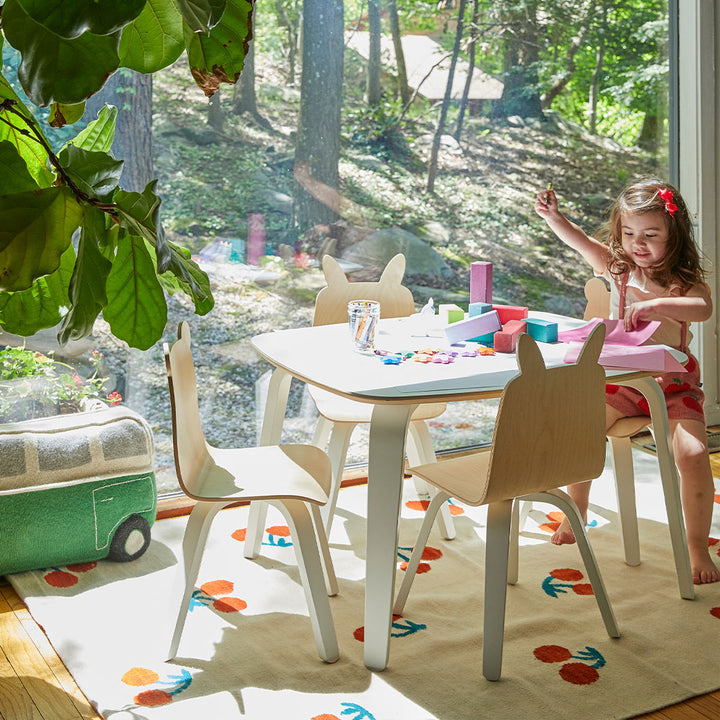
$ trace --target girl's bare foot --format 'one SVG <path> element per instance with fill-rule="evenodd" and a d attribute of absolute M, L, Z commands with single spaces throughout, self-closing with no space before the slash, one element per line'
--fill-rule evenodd
<path fill-rule="evenodd" d="M 698 547 L 689 546 L 689 552 L 692 570 L 693 580 L 694 584 L 703 584 L 714 583 L 720 581 L 720 571 L 711 558 L 707 545 L 704 544 Z"/>
<path fill-rule="evenodd" d="M 551 542 L 556 545 L 571 544 L 575 543 L 576 539 L 567 518 L 563 518 L 562 522 L 551 538 Z"/>

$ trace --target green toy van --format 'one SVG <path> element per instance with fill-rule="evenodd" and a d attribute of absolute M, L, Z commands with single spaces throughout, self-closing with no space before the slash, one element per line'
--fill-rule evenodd
<path fill-rule="evenodd" d="M 73 414 L 0 425 L 0 575 L 107 558 L 118 561 L 134 560 L 144 553 L 151 540 L 150 530 L 156 516 L 156 489 L 152 432 L 146 421 L 128 408 L 117 406 Z"/>

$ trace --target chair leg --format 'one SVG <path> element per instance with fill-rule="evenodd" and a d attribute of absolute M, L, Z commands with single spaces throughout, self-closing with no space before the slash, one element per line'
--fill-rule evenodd
<path fill-rule="evenodd" d="M 436 461 L 436 457 L 428 426 L 425 421 L 413 421 L 409 424 L 408 441 L 406 447 L 406 452 L 411 466 L 432 463 Z M 442 539 L 453 540 L 456 536 L 454 524 L 447 502 L 440 509 L 438 517 L 438 526 Z M 419 478 L 413 475 L 416 489 L 419 494 L 432 494 L 432 488 Z"/>
<path fill-rule="evenodd" d="M 543 498 L 555 505 L 562 511 L 568 519 L 572 529 L 589 578 L 592 586 L 595 597 L 609 636 L 616 638 L 620 637 L 620 633 L 594 553 L 588 539 L 585 525 L 575 504 L 569 496 L 563 490 L 555 489 L 533 495 L 539 500 Z"/>
<path fill-rule="evenodd" d="M 439 490 L 431 500 L 427 510 L 417 538 L 414 545 L 403 579 L 392 609 L 393 615 L 402 615 L 407 598 L 413 582 L 435 518 L 440 508 L 450 496 Z"/>
<path fill-rule="evenodd" d="M 334 596 L 338 594 L 339 589 L 329 548 L 328 540 L 319 506 L 312 504 L 308 504 L 311 514 L 321 556 L 327 592 L 328 596 Z"/>
<path fill-rule="evenodd" d="M 486 543 L 484 614 L 483 633 L 483 675 L 490 681 L 497 681 L 501 675 L 507 587 L 511 516 L 513 504 L 512 499 L 488 504 Z"/>
<path fill-rule="evenodd" d="M 517 583 L 519 571 L 519 532 L 524 523 L 524 518 L 521 518 L 521 510 L 520 506 L 522 505 L 524 510 L 526 506 L 532 506 L 531 502 L 524 502 L 516 499 L 513 504 L 511 518 L 509 548 L 508 559 L 508 569 L 507 584 L 514 585 Z M 527 511 L 524 516 L 527 517 Z"/>
<path fill-rule="evenodd" d="M 306 504 L 299 500 L 287 500 L 282 502 L 276 501 L 272 502 L 283 514 L 289 526 L 293 540 L 299 571 L 305 594 L 314 636 L 320 658 L 328 664 L 339 660 L 339 651 L 335 629 L 327 593 L 325 577 L 311 515 Z"/>
<path fill-rule="evenodd" d="M 312 441 L 313 445 L 321 449 L 325 450 L 329 439 L 332 428 L 332 422 L 323 416 L 318 416 L 318 421 L 316 425 Z"/>
<path fill-rule="evenodd" d="M 244 544 L 244 557 L 248 559 L 253 559 L 257 557 L 259 553 L 266 523 L 268 504 L 264 501 L 253 501 L 250 504 L 246 534 L 246 538 Z"/>
<path fill-rule="evenodd" d="M 626 564 L 630 566 L 636 566 L 640 564 L 640 552 L 632 452 L 632 446 L 629 438 L 609 436 L 612 464 L 614 473 L 618 508 L 618 520 L 623 542 Z"/>
<path fill-rule="evenodd" d="M 326 533 L 329 537 L 334 516 L 348 449 L 351 436 L 357 423 L 345 422 L 333 422 L 327 452 L 330 460 L 332 472 L 332 480 L 327 502 L 320 510 L 324 523 Z"/>
<path fill-rule="evenodd" d="M 182 569 L 176 576 L 176 587 L 171 596 L 172 602 L 176 602 L 176 598 L 180 597 L 179 609 L 177 613 L 175 625 L 167 655 L 168 660 L 173 659 L 177 654 L 189 607 L 207 539 L 208 533 L 215 515 L 225 505 L 222 503 L 197 502 L 188 519 L 182 543 L 183 562 Z"/>

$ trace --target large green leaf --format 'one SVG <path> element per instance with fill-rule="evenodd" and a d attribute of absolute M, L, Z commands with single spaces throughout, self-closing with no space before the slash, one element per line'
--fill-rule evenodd
<path fill-rule="evenodd" d="M 42 187 L 49 187 L 54 179 L 46 164 L 48 156 L 41 143 L 21 131 L 29 130 L 27 123 L 8 109 L 1 109 L 0 116 L 4 121 L 0 123 L 0 141 L 6 140 L 12 143 L 17 149 L 32 177 Z M 14 101 L 13 109 L 19 112 L 30 121 L 38 134 L 44 138 L 43 134 L 33 117 L 14 91 L 4 76 L 0 75 L 0 100 L 10 100 Z M 0 173 L 0 195 L 6 194 L 11 191 L 5 189 L 4 176 Z"/>
<path fill-rule="evenodd" d="M 158 180 L 152 180 L 141 193 L 118 190 L 113 197 L 117 209 L 120 226 L 132 235 L 140 236 L 144 238 L 154 246 L 157 256 L 159 272 L 165 272 L 170 261 L 170 253 L 165 240 L 162 226 L 159 221 L 159 212 L 161 199 L 154 191 Z"/>
<path fill-rule="evenodd" d="M 2 194 L 8 194 L 19 193 L 37 189 L 38 185 L 28 171 L 27 165 L 24 160 L 20 155 L 17 148 L 10 142 L 3 139 L 0 143 L 0 176 L 2 179 Z"/>
<path fill-rule="evenodd" d="M 184 29 L 188 60 L 193 78 L 208 97 L 217 91 L 220 83 L 235 84 L 242 70 L 249 43 L 252 37 L 252 19 L 253 3 L 249 0 L 228 0 L 224 13 L 220 21 L 207 36 L 193 31 L 186 25 Z"/>
<path fill-rule="evenodd" d="M 180 290 L 184 292 L 193 299 L 196 314 L 205 315 L 215 306 L 208 276 L 190 257 L 189 251 L 167 240 L 168 246 L 171 252 L 171 260 L 167 271 L 159 276 L 161 281 L 168 292 L 174 293 Z"/>
<path fill-rule="evenodd" d="M 113 264 L 99 251 L 99 246 L 106 234 L 105 214 L 99 210 L 91 207 L 86 210 L 85 221 L 82 227 L 78 244 L 77 257 L 69 289 L 69 295 L 71 302 L 71 309 L 64 317 L 58 338 L 63 345 L 71 339 L 76 340 L 91 334 L 96 319 L 107 303 L 106 282 Z"/>
<path fill-rule="evenodd" d="M 110 151 L 113 142 L 115 130 L 115 125 L 118 111 L 116 107 L 105 105 L 98 113 L 98 117 L 87 125 L 70 143 L 86 150 L 106 153 Z"/>
<path fill-rule="evenodd" d="M 0 325 L 5 331 L 23 336 L 31 335 L 42 329 L 56 326 L 61 321 L 61 308 L 68 306 L 68 289 L 75 261 L 75 251 L 70 245 L 62 255 L 59 268 L 52 273 L 36 280 L 29 289 L 17 292 L 0 292 Z"/>
<path fill-rule="evenodd" d="M 100 35 L 106 35 L 117 31 L 136 18 L 143 8 L 146 0 L 63 0 L 59 2 L 48 2 L 48 0 L 18 0 L 23 9 L 33 20 L 59 36 L 71 39 L 77 37 L 86 31 Z"/>
<path fill-rule="evenodd" d="M 107 201 L 112 200 L 112 195 L 119 183 L 124 161 L 115 160 L 111 155 L 104 152 L 89 151 L 71 144 L 61 150 L 58 157 L 65 170 L 78 188 L 90 197 L 94 197 Z"/>
<path fill-rule="evenodd" d="M 119 49 L 120 65 L 145 74 L 155 72 L 173 63 L 182 53 L 184 48 L 182 18 L 173 0 L 147 0 L 145 7 L 139 16 L 123 29 Z"/>
<path fill-rule="evenodd" d="M 15 291 L 28 289 L 37 278 L 54 272 L 60 264 L 60 257 L 70 244 L 73 232 L 79 227 L 83 217 L 83 208 L 69 188 L 63 186 L 0 196 L 0 290 Z"/>
<path fill-rule="evenodd" d="M 206 33 L 218 24 L 225 10 L 226 4 L 226 0 L 175 0 L 184 20 L 190 28 L 192 32 L 202 32 Z"/>
<path fill-rule="evenodd" d="M 53 103 L 75 104 L 83 101 L 102 87 L 108 76 L 117 69 L 119 62 L 117 51 L 120 34 L 98 35 L 87 32 L 72 40 L 65 39 L 51 32 L 28 16 L 24 11 L 17 0 L 5 0 L 2 16 L 3 31 L 8 42 L 22 54 L 22 60 L 18 73 L 19 80 L 28 96 L 36 105 L 47 106 Z"/>
<path fill-rule="evenodd" d="M 116 257 L 107 279 L 106 287 L 108 302 L 103 314 L 110 327 L 113 334 L 133 347 L 145 350 L 152 346 L 162 335 L 167 321 L 167 307 L 163 290 L 158 280 L 153 259 L 147 244 L 141 237 L 129 235 L 120 240 Z"/>

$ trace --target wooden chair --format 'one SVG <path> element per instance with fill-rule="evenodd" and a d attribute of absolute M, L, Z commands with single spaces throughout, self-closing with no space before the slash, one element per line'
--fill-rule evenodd
<path fill-rule="evenodd" d="M 322 264 L 327 286 L 318 292 L 313 321 L 314 326 L 342 323 L 347 323 L 347 307 L 349 301 L 363 299 L 380 301 L 381 318 L 407 317 L 415 312 L 415 305 L 411 291 L 401 284 L 405 270 L 405 256 L 399 253 L 391 259 L 377 282 L 349 282 L 338 262 L 328 254 L 323 257 Z M 320 415 L 312 443 L 327 450 L 333 469 L 333 480 L 328 503 L 321 510 L 329 536 L 351 435 L 358 424 L 370 423 L 373 405 L 354 401 L 311 386 L 309 392 Z M 434 462 L 435 454 L 429 431 L 425 421 L 441 415 L 446 410 L 446 404 L 424 404 L 417 407 L 411 418 L 408 435 L 407 452 L 409 464 L 422 464 Z M 456 536 L 448 505 L 441 509 L 439 519 L 441 535 L 448 540 Z M 417 490 L 422 493 L 428 492 L 420 483 Z"/>
<path fill-rule="evenodd" d="M 636 566 L 640 564 L 640 552 L 631 437 L 646 430 L 653 430 L 648 416 L 621 417 L 607 431 L 607 437 L 610 445 L 612 465 L 615 479 L 618 507 L 618 522 L 622 537 L 626 564 Z M 610 318 L 610 292 L 602 278 L 594 277 L 585 284 L 585 294 L 587 301 L 584 319 L 589 320 L 593 318 Z"/>
<path fill-rule="evenodd" d="M 169 660 L 176 656 L 211 523 L 219 510 L 238 501 L 262 500 L 278 508 L 288 522 L 319 655 L 326 662 L 335 662 L 340 656 L 327 594 L 337 594 L 337 586 L 319 508 L 327 502 L 331 479 L 330 462 L 325 453 L 314 446 L 301 444 L 230 449 L 219 449 L 208 444 L 203 433 L 199 414 L 196 378 L 191 350 L 189 325 L 183 321 L 178 328 L 178 340 L 164 350 L 172 410 L 173 440 L 177 476 L 183 492 L 196 502 L 189 517 L 182 544 L 183 566 L 177 581 L 183 586 L 174 629 L 168 653 Z M 322 552 L 322 560 L 318 550 L 318 541 Z"/>
<path fill-rule="evenodd" d="M 619 632 L 592 549 L 589 544 L 583 522 L 576 506 L 560 486 L 597 477 L 603 471 L 605 460 L 605 411 L 604 396 L 605 374 L 598 361 L 604 337 L 604 325 L 599 325 L 588 338 L 576 365 L 547 369 L 535 341 L 527 334 L 519 336 L 517 350 L 520 374 L 509 382 L 502 396 L 491 447 L 463 456 L 410 469 L 438 489 L 429 506 L 394 605 L 393 614 L 402 614 L 437 509 L 451 496 L 471 506 L 488 504 L 485 562 L 485 596 L 483 650 L 483 673 L 488 680 L 499 680 L 501 670 L 511 531 L 511 516 L 515 498 L 548 502 L 562 509 L 570 520 L 608 635 L 619 638 Z"/>

